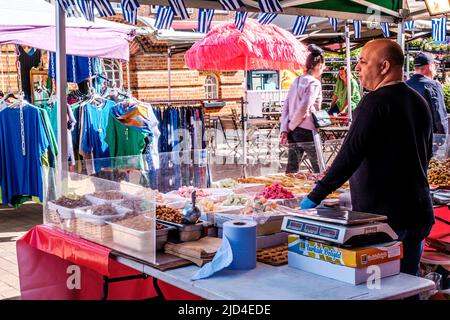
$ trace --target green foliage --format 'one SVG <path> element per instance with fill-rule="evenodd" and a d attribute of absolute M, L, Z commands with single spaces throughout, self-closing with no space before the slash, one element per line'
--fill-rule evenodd
<path fill-rule="evenodd" d="M 450 84 L 447 84 L 443 86 L 444 95 L 444 99 L 447 110 L 447 112 L 449 112 L 450 114 Z"/>
<path fill-rule="evenodd" d="M 326 52 L 324 56 L 327 57 L 331 58 L 335 58 L 346 59 L 346 54 L 342 54 L 330 53 Z M 354 49 L 350 51 L 350 54 L 351 58 L 358 58 L 361 52 L 362 48 L 357 48 L 359 49 Z"/>
<path fill-rule="evenodd" d="M 408 44 L 410 48 L 418 48 L 422 49 L 423 48 L 424 40 L 422 39 L 414 39 L 416 40 L 409 41 Z"/>

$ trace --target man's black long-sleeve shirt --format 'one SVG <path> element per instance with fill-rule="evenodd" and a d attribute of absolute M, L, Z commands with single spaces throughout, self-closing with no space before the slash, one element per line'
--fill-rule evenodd
<path fill-rule="evenodd" d="M 367 94 L 361 101 L 354 114 L 354 119 L 340 151 L 326 175 L 308 196 L 314 203 L 319 203 L 329 194 L 350 178 L 350 185 L 353 210 L 388 216 L 388 223 L 395 229 L 426 227 L 434 223 L 434 216 L 427 178 L 428 163 L 432 155 L 432 117 L 426 101 L 415 91 L 402 82 L 380 88 Z"/>

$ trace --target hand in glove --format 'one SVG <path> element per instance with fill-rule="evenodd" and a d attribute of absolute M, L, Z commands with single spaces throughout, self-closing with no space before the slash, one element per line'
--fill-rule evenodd
<path fill-rule="evenodd" d="M 300 204 L 300 209 L 309 209 L 314 208 L 318 205 L 312 201 L 307 197 L 304 197 Z"/>

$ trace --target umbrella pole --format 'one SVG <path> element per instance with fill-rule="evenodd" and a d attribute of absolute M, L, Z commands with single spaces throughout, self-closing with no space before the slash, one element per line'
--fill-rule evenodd
<path fill-rule="evenodd" d="M 281 105 L 282 99 L 282 70 L 279 70 L 278 73 L 278 88 L 279 86 L 278 95 L 279 105 Z"/>
<path fill-rule="evenodd" d="M 168 56 L 167 60 L 168 70 L 168 100 L 171 101 L 171 49 L 169 45 L 167 52 Z"/>
<path fill-rule="evenodd" d="M 351 86 L 352 73 L 351 69 L 351 65 L 350 44 L 349 25 L 348 21 L 346 21 L 345 25 L 345 29 L 346 51 L 346 61 L 347 73 L 346 71 L 347 77 L 347 106 L 348 114 L 351 121 L 352 119 L 351 96 L 352 95 Z"/>
<path fill-rule="evenodd" d="M 68 182 L 69 174 L 67 157 L 68 153 L 67 132 L 66 106 L 67 102 L 66 89 L 66 31 L 66 22 L 65 13 L 61 6 L 55 4 L 56 34 L 56 51 L 55 55 L 56 59 L 56 81 L 57 103 L 57 124 L 58 132 L 57 137 L 58 145 L 57 168 L 57 182 L 56 186 L 57 198 L 68 192 Z"/>
<path fill-rule="evenodd" d="M 406 47 L 406 79 L 407 79 L 411 78 L 409 77 L 410 73 L 410 63 L 409 65 L 410 60 L 410 56 L 409 49 L 410 48 Z"/>
<path fill-rule="evenodd" d="M 246 162 L 247 156 L 247 140 L 246 142 L 247 136 L 247 123 L 246 119 L 247 117 L 246 113 L 247 95 L 247 76 L 248 78 L 247 69 L 247 57 L 246 60 L 246 69 L 244 72 L 244 78 L 245 76 L 244 83 L 244 100 L 242 104 L 241 105 L 241 116 L 243 132 L 243 162 L 244 166 L 246 165 L 247 161 Z"/>

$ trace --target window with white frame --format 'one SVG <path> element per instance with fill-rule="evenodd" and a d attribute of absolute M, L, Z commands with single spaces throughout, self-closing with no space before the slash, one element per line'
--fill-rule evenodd
<path fill-rule="evenodd" d="M 113 80 L 116 84 L 116 88 L 120 88 L 123 83 L 123 79 L 120 79 L 124 76 L 123 75 L 119 61 L 114 59 L 103 59 L 103 70 L 105 74 L 105 75 L 109 80 Z"/>
<path fill-rule="evenodd" d="M 212 75 L 208 75 L 205 80 L 205 86 L 204 84 L 205 90 L 205 98 L 208 99 L 217 99 L 218 97 L 218 78 Z"/>

